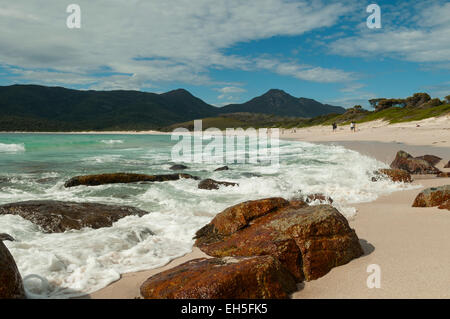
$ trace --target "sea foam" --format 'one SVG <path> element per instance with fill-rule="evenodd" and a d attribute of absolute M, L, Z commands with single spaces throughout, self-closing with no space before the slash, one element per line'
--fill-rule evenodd
<path fill-rule="evenodd" d="M 11 153 L 20 152 L 24 152 L 25 150 L 25 145 L 23 144 L 8 144 L 0 143 L 0 152 Z"/>

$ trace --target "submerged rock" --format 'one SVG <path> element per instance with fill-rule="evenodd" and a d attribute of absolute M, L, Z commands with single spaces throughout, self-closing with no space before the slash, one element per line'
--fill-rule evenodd
<path fill-rule="evenodd" d="M 225 187 L 232 186 L 239 186 L 239 184 L 237 183 L 230 182 L 218 181 L 211 179 L 204 179 L 198 184 L 198 188 L 200 189 L 211 190 L 215 190 L 219 189 L 220 186 L 227 186 Z"/>
<path fill-rule="evenodd" d="M 229 167 L 227 166 L 222 166 L 224 167 L 220 167 L 214 170 L 215 171 L 222 171 L 229 170 Z"/>
<path fill-rule="evenodd" d="M 212 221 L 197 232 L 195 245 L 207 254 L 215 257 L 240 256 L 270 255 L 278 259 L 291 273 L 299 281 L 316 279 L 326 274 L 334 267 L 345 264 L 363 254 L 361 246 L 354 230 L 350 228 L 347 219 L 334 208 L 328 205 L 308 206 L 302 201 L 295 201 L 289 202 L 281 198 L 273 198 L 242 203 L 229 208 L 216 216 Z"/>
<path fill-rule="evenodd" d="M 445 186 L 434 187 L 428 188 L 419 193 L 415 199 L 412 207 L 433 207 L 438 206 L 444 209 L 448 206 L 448 201 L 450 201 L 450 185 L 443 185 Z"/>
<path fill-rule="evenodd" d="M 26 298 L 21 275 L 13 258 L 6 246 L 0 240 L 0 299 L 22 299 Z"/>
<path fill-rule="evenodd" d="M 158 274 L 146 280 L 140 288 L 141 294 L 145 299 L 275 299 L 288 298 L 289 294 L 296 290 L 296 284 L 294 278 L 279 261 L 270 256 L 258 256 L 254 257 L 237 257 L 213 258 L 209 259 L 203 258 L 189 261 L 181 265 Z"/>
<path fill-rule="evenodd" d="M 41 227 L 44 232 L 51 233 L 55 233 L 64 232 L 68 230 L 78 230 L 87 227 L 95 229 L 112 226 L 113 223 L 127 216 L 142 216 L 149 213 L 133 207 L 125 206 L 106 205 L 95 203 L 82 203 L 54 201 L 27 201 L 0 205 L 0 215 L 10 214 L 19 216 Z"/>
<path fill-rule="evenodd" d="M 109 174 L 88 175 L 82 176 L 78 176 L 74 177 L 67 181 L 64 186 L 67 188 L 82 185 L 91 186 L 95 186 L 107 184 L 120 183 L 152 182 L 159 182 L 179 180 L 179 179 L 184 178 L 198 179 L 200 178 L 187 174 L 179 174 L 153 175 L 138 174 L 126 173 L 111 173 Z"/>
<path fill-rule="evenodd" d="M 0 234 L 0 241 L 15 241 L 15 239 L 11 236 L 9 234 L 1 233 Z"/>
<path fill-rule="evenodd" d="M 415 158 L 406 152 L 402 151 L 399 151 L 390 166 L 394 169 L 401 169 L 406 171 L 411 174 L 437 174 L 441 171 L 435 167 L 426 160 L 422 158 L 418 157 Z M 431 155 L 427 155 L 430 161 Z"/>
<path fill-rule="evenodd" d="M 184 165 L 180 164 L 178 165 L 174 165 L 169 168 L 172 170 L 183 170 L 188 169 L 188 167 Z"/>
<path fill-rule="evenodd" d="M 375 172 L 376 176 L 377 174 L 379 176 L 373 177 L 372 181 L 378 181 L 381 174 L 382 175 L 383 175 L 390 179 L 394 182 L 398 182 L 411 183 L 412 181 L 411 175 L 407 171 L 400 169 L 379 169 L 381 170 Z"/>

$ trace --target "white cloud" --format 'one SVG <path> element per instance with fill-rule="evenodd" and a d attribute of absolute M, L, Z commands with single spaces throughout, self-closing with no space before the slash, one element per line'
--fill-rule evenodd
<path fill-rule="evenodd" d="M 390 25 L 385 23 L 382 29 L 375 31 L 367 28 L 361 29 L 360 33 L 356 36 L 341 38 L 330 44 L 332 53 L 348 56 L 367 56 L 372 57 L 382 55 L 406 60 L 416 62 L 443 62 L 450 61 L 450 24 L 450 3 L 445 3 L 433 2 L 431 3 L 420 3 L 413 9 L 411 4 L 406 10 L 415 10 L 416 16 L 406 26 Z"/>
<path fill-rule="evenodd" d="M 256 63 L 247 57 L 223 54 L 223 50 L 238 43 L 268 38 L 279 35 L 284 36 L 300 35 L 311 30 L 334 25 L 349 9 L 340 3 L 324 4 L 318 1 L 262 0 L 233 1 L 229 0 L 174 0 L 170 1 L 150 0 L 146 1 L 134 0 L 76 0 L 81 8 L 82 28 L 70 30 L 66 26 L 66 3 L 56 0 L 36 1 L 20 1 L 0 0 L 0 30 L 0 64 L 22 68 L 21 78 L 43 82 L 57 82 L 59 78 L 62 84 L 79 81 L 79 85 L 92 81 L 96 87 L 111 88 L 148 86 L 160 81 L 174 81 L 197 84 L 212 83 L 208 71 L 212 68 L 252 69 Z M 345 77 L 345 72 L 314 67 L 299 69 L 292 65 L 280 63 L 271 71 L 309 81 L 338 81 Z M 98 78 L 93 75 L 108 69 L 111 75 Z"/>
<path fill-rule="evenodd" d="M 291 76 L 298 79 L 302 80 L 325 83 L 350 81 L 355 79 L 357 75 L 351 72 L 347 72 L 337 69 L 331 69 L 306 65 L 302 65 L 291 61 L 286 62 L 275 59 L 261 58 L 255 59 L 255 67 L 258 69 L 265 69 L 281 75 Z"/>

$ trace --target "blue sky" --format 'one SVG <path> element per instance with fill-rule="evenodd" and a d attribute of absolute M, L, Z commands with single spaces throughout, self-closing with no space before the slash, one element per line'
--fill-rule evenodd
<path fill-rule="evenodd" d="M 81 7 L 81 29 L 68 29 L 66 25 L 66 3 L 56 0 L 42 2 L 27 0 L 16 2 L 0 0 L 0 84 L 29 83 L 83 89 L 111 90 L 116 89 L 133 89 L 159 93 L 183 87 L 207 102 L 218 106 L 244 102 L 273 88 L 282 89 L 295 96 L 313 98 L 322 102 L 349 107 L 358 104 L 368 107 L 368 99 L 379 97 L 405 97 L 417 92 L 427 92 L 434 97 L 442 98 L 450 93 L 450 3 L 446 1 L 354 1 L 234 0 L 108 1 L 72 0 Z M 371 3 L 377 3 L 381 9 L 382 29 L 369 29 L 366 24 L 367 17 L 366 6 Z"/>

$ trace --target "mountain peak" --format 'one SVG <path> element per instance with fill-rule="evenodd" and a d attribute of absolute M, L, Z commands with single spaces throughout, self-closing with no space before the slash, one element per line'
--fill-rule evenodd
<path fill-rule="evenodd" d="M 268 96 L 266 95 L 273 96 L 291 96 L 291 95 L 280 89 L 270 89 L 264 94 L 262 95 L 264 96 Z"/>
<path fill-rule="evenodd" d="M 191 96 L 192 94 L 188 91 L 185 89 L 179 88 L 174 90 L 172 90 L 164 93 L 161 95 L 186 95 Z"/>

